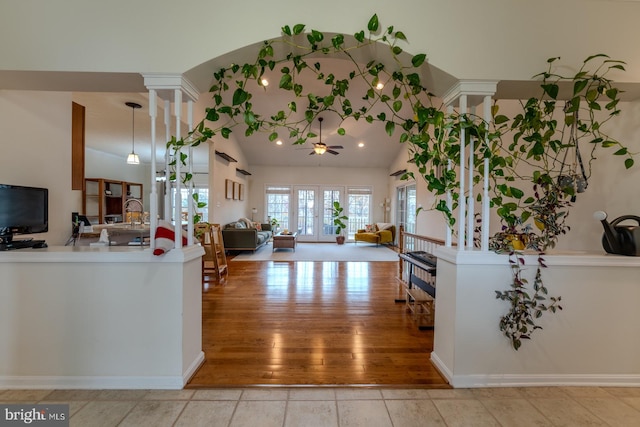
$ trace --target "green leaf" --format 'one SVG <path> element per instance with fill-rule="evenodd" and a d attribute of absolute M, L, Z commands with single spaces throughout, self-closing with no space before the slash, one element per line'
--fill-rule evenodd
<path fill-rule="evenodd" d="M 587 85 L 588 84 L 588 80 L 577 80 L 574 84 L 573 92 L 574 96 L 579 94 Z"/>
<path fill-rule="evenodd" d="M 241 104 L 248 100 L 249 95 L 247 92 L 240 88 L 238 88 L 234 91 L 232 105 L 236 106 Z"/>
<path fill-rule="evenodd" d="M 252 124 L 256 123 L 256 118 L 253 112 L 249 111 L 245 111 L 243 115 L 244 120 L 245 124 L 250 125 L 254 125 Z"/>
<path fill-rule="evenodd" d="M 379 22 L 377 14 L 374 14 L 370 19 L 368 23 L 367 27 L 370 32 L 375 32 L 377 31 L 379 26 Z"/>
<path fill-rule="evenodd" d="M 403 52 L 402 48 L 398 46 L 394 46 L 392 49 L 393 54 L 397 56 L 398 55 L 399 55 Z"/>
<path fill-rule="evenodd" d="M 404 33 L 400 31 L 397 31 L 395 34 L 396 39 L 401 40 L 402 40 L 406 41 L 407 39 Z"/>
<path fill-rule="evenodd" d="M 395 123 L 391 121 L 388 121 L 385 126 L 385 130 L 388 135 L 391 136 L 393 135 L 395 128 Z"/>
<path fill-rule="evenodd" d="M 225 127 L 223 128 L 222 128 L 220 132 L 222 136 L 227 140 L 232 132 L 230 128 Z"/>
<path fill-rule="evenodd" d="M 494 122 L 497 126 L 498 125 L 505 123 L 509 121 L 509 119 L 507 116 L 503 115 L 498 115 L 494 118 Z"/>
<path fill-rule="evenodd" d="M 396 113 L 400 111 L 402 107 L 402 101 L 398 100 L 393 103 L 393 109 Z"/>
<path fill-rule="evenodd" d="M 298 35 L 302 33 L 304 31 L 305 25 L 303 24 L 296 24 L 293 28 L 293 33 L 294 35 Z"/>
<path fill-rule="evenodd" d="M 346 132 L 344 128 L 340 127 L 339 129 L 338 127 L 337 133 L 342 136 L 344 136 Z"/>
<path fill-rule="evenodd" d="M 559 88 L 557 84 L 542 84 L 541 86 L 546 94 L 551 98 L 553 99 L 557 99 Z"/>
<path fill-rule="evenodd" d="M 358 42 L 363 43 L 365 39 L 365 35 L 364 31 L 357 32 L 359 33 L 354 34 L 354 37 Z"/>
<path fill-rule="evenodd" d="M 411 61 L 413 66 L 417 68 L 418 67 L 422 65 L 426 59 L 426 54 L 420 54 L 413 56 L 413 57 Z"/>
<path fill-rule="evenodd" d="M 289 74 L 283 74 L 280 80 L 279 87 L 283 89 L 290 90 L 292 89 L 292 76 Z"/>
<path fill-rule="evenodd" d="M 316 30 L 312 30 L 311 34 L 315 42 L 321 42 L 324 38 L 324 34 Z"/>
<path fill-rule="evenodd" d="M 625 160 L 625 167 L 626 169 L 630 169 L 634 164 L 634 160 L 633 158 L 629 158 Z"/>
<path fill-rule="evenodd" d="M 215 109 L 212 108 L 207 111 L 206 119 L 213 122 L 217 121 L 219 119 L 219 115 L 216 109 Z"/>
<path fill-rule="evenodd" d="M 339 49 L 344 43 L 344 35 L 340 34 L 338 34 L 332 38 L 332 44 L 335 49 Z"/>
<path fill-rule="evenodd" d="M 286 35 L 290 36 L 292 35 L 290 27 L 287 25 L 285 25 L 285 26 L 281 28 L 282 32 Z"/>
<path fill-rule="evenodd" d="M 278 133 L 276 132 L 274 132 L 270 134 L 268 139 L 269 139 L 270 143 L 271 142 L 275 141 L 278 137 Z"/>
<path fill-rule="evenodd" d="M 519 199 L 523 197 L 524 196 L 524 192 L 523 191 L 519 189 L 514 187 L 510 187 L 510 190 L 509 188 L 512 197 Z"/>

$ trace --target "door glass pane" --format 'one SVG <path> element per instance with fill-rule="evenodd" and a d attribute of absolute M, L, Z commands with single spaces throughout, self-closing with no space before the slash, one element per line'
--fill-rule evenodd
<path fill-rule="evenodd" d="M 333 225 L 333 205 L 334 201 L 340 201 L 340 190 L 324 190 L 323 205 L 323 222 L 322 234 L 325 236 L 331 235 L 335 235 L 337 227 Z"/>
<path fill-rule="evenodd" d="M 302 235 L 314 235 L 314 222 L 315 200 L 315 190 L 310 190 L 302 189 L 298 191 L 298 223 L 297 228 L 301 236 Z"/>
<path fill-rule="evenodd" d="M 406 232 L 411 233 L 416 233 L 416 212 L 417 206 L 416 189 L 416 185 L 414 184 L 406 187 L 406 221 L 405 228 Z"/>

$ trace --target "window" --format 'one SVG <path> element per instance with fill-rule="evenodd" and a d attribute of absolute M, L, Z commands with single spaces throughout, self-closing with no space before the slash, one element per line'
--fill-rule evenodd
<path fill-rule="evenodd" d="M 266 214 L 268 218 L 277 219 L 278 222 L 281 228 L 289 228 L 289 218 L 291 194 L 291 186 L 275 186 L 267 185 L 265 193 L 266 193 Z"/>
<path fill-rule="evenodd" d="M 357 230 L 365 228 L 365 225 L 371 223 L 371 200 L 372 190 L 368 187 L 349 187 L 347 190 L 348 205 L 346 209 L 347 213 L 346 214 L 349 218 L 347 239 L 353 239 Z"/>
<path fill-rule="evenodd" d="M 204 202 L 206 206 L 198 209 L 195 204 L 195 202 L 193 206 L 194 212 L 199 214 L 202 222 L 208 222 L 209 214 L 209 199 L 208 188 L 199 187 L 195 187 L 193 191 L 194 194 L 198 194 L 198 202 Z M 193 200 L 189 196 L 189 188 L 181 188 L 181 211 L 185 214 L 188 210 L 188 204 L 189 200 Z M 172 200 L 175 201 L 175 188 L 173 188 Z"/>

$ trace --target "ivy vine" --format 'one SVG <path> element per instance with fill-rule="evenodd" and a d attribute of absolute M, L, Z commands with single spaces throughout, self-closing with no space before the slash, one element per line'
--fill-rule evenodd
<path fill-rule="evenodd" d="M 634 154 L 617 141 L 603 133 L 603 125 L 619 113 L 620 92 L 606 76 L 611 69 L 624 70 L 624 63 L 600 54 L 587 58 L 577 73 L 565 77 L 553 71 L 558 58 L 549 58 L 547 70 L 533 77 L 540 80 L 540 95 L 521 102 L 522 112 L 510 118 L 500 113 L 498 104 L 493 105 L 491 122 L 468 112 L 447 112 L 423 82 L 421 70 L 428 57 L 423 53 L 410 55 L 401 47 L 408 43 L 406 34 L 392 26 L 382 28 L 377 15 L 372 15 L 365 28 L 349 37 L 342 34 L 330 36 L 301 24 L 281 27 L 282 37 L 262 42 L 252 63 L 230 65 L 215 72 L 210 90 L 214 104 L 206 110 L 204 117 L 185 138 L 172 138 L 166 145 L 172 156 L 172 167 L 178 162 L 186 165 L 185 147 L 198 145 L 218 136 L 226 139 L 239 130 L 246 136 L 264 132 L 267 141 L 274 141 L 285 135 L 297 145 L 317 136 L 309 126 L 321 115 L 331 111 L 341 119 L 338 135 L 347 134 L 342 124 L 347 119 L 382 123 L 386 133 L 406 145 L 419 175 L 436 198 L 432 209 L 441 211 L 452 228 L 455 223 L 454 213 L 463 194 L 459 194 L 459 173 L 454 165 L 458 165 L 462 146 L 472 146 L 473 182 L 481 183 L 484 172 L 484 160 L 488 159 L 492 195 L 489 204 L 503 221 L 503 230 L 492 238 L 493 249 L 513 251 L 505 236 L 515 233 L 526 234 L 528 247 L 541 253 L 555 245 L 559 236 L 567 232 L 566 220 L 572 200 L 580 190 L 579 179 L 588 179 L 597 149 L 616 148 L 612 155 L 623 157 L 626 169 L 634 165 Z M 497 291 L 497 298 L 510 302 L 509 312 L 500 320 L 500 327 L 515 349 L 538 328 L 534 321 L 545 311 L 558 309 L 559 297 L 551 299 L 551 304 L 545 305 L 547 291 L 542 282 L 543 261 L 541 256 L 533 292 L 526 292 L 518 254 L 512 261 L 514 275 L 510 291 Z M 263 78 L 266 72 L 279 72 L 278 87 L 290 93 L 290 100 L 271 113 L 254 110 L 252 91 L 264 89 Z M 323 67 L 322 57 L 346 59 L 353 66 L 348 75 L 337 75 Z M 390 61 L 384 62 L 374 58 L 363 64 L 355 52 L 374 46 L 387 50 Z M 581 144 L 587 144 L 589 155 L 579 163 L 566 161 L 569 152 L 574 157 Z M 302 83 L 310 76 L 323 85 L 322 93 L 312 91 Z M 364 84 L 364 92 L 353 93 L 356 82 Z M 186 172 L 180 179 L 188 181 L 193 178 Z M 378 82 L 386 85 L 384 92 L 377 89 Z M 452 205 L 447 204 L 445 195 L 451 195 Z M 414 177 L 410 171 L 404 178 Z"/>

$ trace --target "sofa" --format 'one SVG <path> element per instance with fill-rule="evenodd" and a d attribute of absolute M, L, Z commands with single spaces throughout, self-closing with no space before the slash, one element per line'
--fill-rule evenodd
<path fill-rule="evenodd" d="M 237 221 L 225 225 L 222 230 L 222 234 L 224 245 L 226 250 L 232 250 L 239 251 L 248 250 L 255 251 L 262 246 L 269 242 L 272 236 L 272 229 L 270 224 L 266 224 L 253 222 L 245 218 L 242 218 Z"/>
<path fill-rule="evenodd" d="M 357 230 L 354 237 L 356 243 L 359 241 L 366 242 L 378 245 L 381 244 L 393 244 L 395 241 L 396 227 L 389 223 L 377 223 L 375 224 L 369 225 L 364 229 Z"/>

